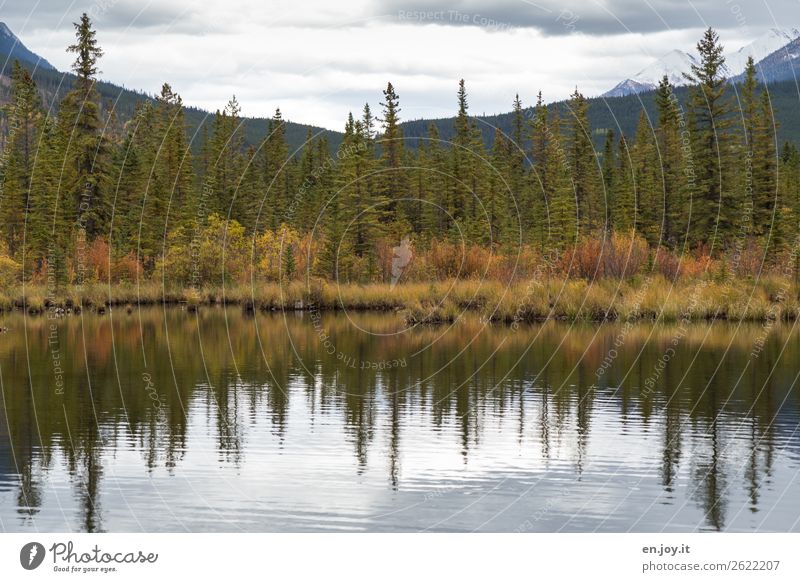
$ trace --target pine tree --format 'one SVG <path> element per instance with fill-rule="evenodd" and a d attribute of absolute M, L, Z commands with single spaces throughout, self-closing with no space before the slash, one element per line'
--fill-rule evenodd
<path fill-rule="evenodd" d="M 289 160 L 289 153 L 285 135 L 285 125 L 279 108 L 269 122 L 268 133 L 264 147 L 264 183 L 266 195 L 263 208 L 264 223 L 269 229 L 277 230 L 287 219 L 291 193 L 291 177 L 288 164 Z"/>
<path fill-rule="evenodd" d="M 615 230 L 619 232 L 629 232 L 634 230 L 638 227 L 637 204 L 634 171 L 634 162 L 632 154 L 625 138 L 621 135 L 618 150 L 618 166 L 616 172 L 612 223 Z"/>
<path fill-rule="evenodd" d="M 533 117 L 530 124 L 529 131 L 531 146 L 532 169 L 529 180 L 530 204 L 524 209 L 523 218 L 524 230 L 530 232 L 529 240 L 534 241 L 544 248 L 547 236 L 547 213 L 546 206 L 547 194 L 549 190 L 548 178 L 549 174 L 545 170 L 548 165 L 548 144 L 550 140 L 550 129 L 548 123 L 548 112 L 540 90 L 538 94 Z"/>
<path fill-rule="evenodd" d="M 2 238 L 9 256 L 21 261 L 22 247 L 26 234 L 26 229 L 30 228 L 31 195 L 38 142 L 43 123 L 39 93 L 30 73 L 15 60 L 12 68 L 10 102 L 3 108 L 9 128 L 0 170 L 0 225 L 2 229 Z"/>
<path fill-rule="evenodd" d="M 587 235 L 599 226 L 599 181 L 597 163 L 592 142 L 588 119 L 588 105 L 584 96 L 576 89 L 570 98 L 567 136 L 568 140 L 568 158 L 574 186 L 576 202 L 578 206 L 578 220 L 580 232 Z"/>
<path fill-rule="evenodd" d="M 652 246 L 660 244 L 663 231 L 664 202 L 659 185 L 660 181 L 657 175 L 659 164 L 659 160 L 656 152 L 652 126 L 644 110 L 642 110 L 638 123 L 635 142 L 632 153 L 633 173 L 635 183 L 636 199 L 636 215 L 638 219 L 637 229 Z"/>
<path fill-rule="evenodd" d="M 549 121 L 550 134 L 546 145 L 544 175 L 543 182 L 547 184 L 545 195 L 547 210 L 546 246 L 550 249 L 562 249 L 577 242 L 579 237 L 579 213 L 575 183 L 572 170 L 562 141 L 560 128 L 561 120 L 556 112 Z"/>
<path fill-rule="evenodd" d="M 786 204 L 779 196 L 777 175 L 778 171 L 775 123 L 768 91 L 762 90 L 752 124 L 752 152 L 751 156 L 752 166 L 753 226 L 754 233 L 758 236 L 770 235 L 771 231 L 775 225 L 775 219 Z M 775 244 L 782 245 L 788 241 L 773 240 L 770 247 L 774 248 Z"/>
<path fill-rule="evenodd" d="M 203 186 L 212 190 L 212 198 L 206 202 L 210 212 L 215 212 L 226 218 L 230 215 L 238 184 L 241 177 L 244 165 L 243 147 L 244 139 L 240 116 L 241 108 L 234 94 L 222 112 L 217 111 L 215 115 L 210 143 L 207 154 L 208 158 L 208 174 Z"/>
<path fill-rule="evenodd" d="M 384 133 L 378 143 L 381 148 L 381 164 L 383 171 L 381 175 L 381 192 L 387 203 L 385 209 L 389 216 L 393 216 L 399 208 L 408 207 L 408 201 L 398 206 L 398 201 L 408 197 L 408 185 L 406 173 L 403 169 L 405 155 L 402 130 L 399 125 L 400 121 L 399 114 L 401 110 L 399 106 L 399 99 L 392 84 L 388 82 L 387 87 L 383 92 L 384 101 L 381 105 L 383 109 L 381 121 Z"/>
<path fill-rule="evenodd" d="M 506 148 L 506 173 L 507 177 L 503 192 L 504 210 L 503 242 L 511 244 L 520 242 L 520 238 L 530 226 L 530 221 L 525 216 L 525 208 L 532 206 L 532 195 L 527 176 L 525 145 L 526 124 L 521 100 L 517 94 L 512 105 L 512 116 L 511 139 Z"/>
<path fill-rule="evenodd" d="M 463 78 L 459 81 L 458 100 L 458 111 L 454 126 L 455 131 L 451 150 L 451 162 L 449 196 L 447 211 L 463 229 L 468 216 L 467 210 L 470 204 L 472 195 L 469 189 L 472 180 L 470 175 L 471 157 L 470 148 L 472 140 L 471 124 L 468 112 L 467 95 Z M 450 235 L 458 236 L 454 229 Z"/>
<path fill-rule="evenodd" d="M 99 96 L 96 89 L 97 62 L 103 53 L 99 46 L 89 18 L 85 12 L 74 26 L 76 30 L 76 42 L 67 49 L 77 55 L 72 67 L 76 77 L 75 88 L 67 94 L 61 105 L 59 119 L 62 138 L 67 140 L 68 146 L 65 162 L 74 168 L 74 173 L 66 184 L 65 199 L 70 208 L 65 208 L 68 218 L 73 219 L 76 225 L 86 233 L 86 238 L 90 241 L 107 231 L 110 209 L 108 201 L 108 188 L 110 157 L 110 145 L 100 113 Z"/>
<path fill-rule="evenodd" d="M 174 92 L 169 84 L 163 83 L 161 94 L 156 99 L 156 108 L 162 144 L 159 158 L 167 189 L 166 198 L 169 209 L 169 226 L 183 226 L 189 220 L 191 208 L 194 199 L 192 170 L 193 162 L 191 151 L 187 139 L 187 129 L 182 98 Z"/>
<path fill-rule="evenodd" d="M 611 210 L 613 207 L 613 196 L 617 163 L 615 147 L 615 132 L 611 127 L 606 130 L 603 151 L 602 161 L 603 195 L 603 222 L 606 229 L 610 229 L 611 225 Z"/>
<path fill-rule="evenodd" d="M 112 216 L 110 236 L 110 242 L 118 255 L 124 255 L 130 252 L 136 252 L 137 248 L 136 242 L 139 238 L 138 230 L 139 220 L 142 214 L 142 194 L 146 189 L 147 174 L 143 162 L 143 153 L 140 145 L 137 141 L 137 125 L 135 120 L 119 147 L 115 149 L 112 163 L 114 180 L 114 192 L 112 200 Z M 134 120 L 142 118 L 140 106 Z"/>
<path fill-rule="evenodd" d="M 681 113 L 673 88 L 665 74 L 660 82 L 655 95 L 655 100 L 658 116 L 658 126 L 656 132 L 656 142 L 660 164 L 656 167 L 659 171 L 659 189 L 663 196 L 663 232 L 662 241 L 670 246 L 677 246 L 685 243 L 689 211 L 680 134 Z"/>
<path fill-rule="evenodd" d="M 741 213 L 742 206 L 730 182 L 730 151 L 727 131 L 731 126 L 732 105 L 726 94 L 723 48 L 716 33 L 709 27 L 697 45 L 700 60 L 686 77 L 693 85 L 690 89 L 689 108 L 696 180 L 692 192 L 691 222 L 690 230 L 694 244 L 715 243 L 718 251 L 721 243 L 731 239 L 734 232 L 737 218 Z"/>
<path fill-rule="evenodd" d="M 294 276 L 296 265 L 294 253 L 294 248 L 292 244 L 287 244 L 285 247 L 282 259 L 284 273 L 286 280 L 291 280 Z"/>
<path fill-rule="evenodd" d="M 130 166 L 130 170 L 142 172 L 144 179 L 141 190 L 142 195 L 136 213 L 139 222 L 137 235 L 138 245 L 137 252 L 147 274 L 152 273 L 158 258 L 163 252 L 164 242 L 170 229 L 187 225 L 191 216 L 191 203 L 193 199 L 192 159 L 186 137 L 186 130 L 182 101 L 169 84 L 164 83 L 154 106 L 147 104 L 139 109 L 137 116 L 136 139 L 130 144 L 135 163 L 141 167 Z"/>
<path fill-rule="evenodd" d="M 510 198 L 509 191 L 510 187 L 509 176 L 511 170 L 509 152 L 514 146 L 499 129 L 496 129 L 491 156 L 491 168 L 488 174 L 488 186 L 485 197 L 482 201 L 481 216 L 484 225 L 480 242 L 485 245 L 496 245 L 507 241 L 509 228 L 509 215 L 514 206 L 506 204 L 506 200 Z"/>
<path fill-rule="evenodd" d="M 432 123 L 428 125 L 427 137 L 422 147 L 417 172 L 417 191 L 425 202 L 421 207 L 421 234 L 423 239 L 436 238 L 446 234 L 451 226 L 452 215 L 447 214 L 452 205 L 450 197 L 447 154 L 443 146 L 436 124 Z"/>

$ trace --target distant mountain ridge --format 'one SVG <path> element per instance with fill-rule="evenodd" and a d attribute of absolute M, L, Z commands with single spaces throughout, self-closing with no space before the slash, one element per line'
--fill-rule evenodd
<path fill-rule="evenodd" d="M 772 53 L 760 61 L 756 67 L 756 71 L 759 81 L 766 84 L 770 84 L 783 81 L 796 81 L 798 73 L 800 73 L 800 37 L 796 39 Z M 740 74 L 732 79 L 738 83 L 744 76 Z"/>
<path fill-rule="evenodd" d="M 17 59 L 31 64 L 37 67 L 47 70 L 55 71 L 56 69 L 46 60 L 27 49 L 5 23 L 0 22 L 0 55 L 6 55 L 1 63 L 8 59 L 12 60 Z"/>
<path fill-rule="evenodd" d="M 766 59 L 776 53 L 783 53 L 800 38 L 800 30 L 796 28 L 781 29 L 772 28 L 757 39 L 735 51 L 725 55 L 725 73 L 730 78 L 737 79 L 744 71 L 748 57 L 752 56 L 758 68 L 764 71 L 764 75 L 774 81 L 781 81 L 789 78 L 790 71 L 784 66 L 779 71 L 771 69 L 779 64 Z M 601 97 L 617 97 L 654 90 L 665 74 L 674 86 L 684 86 L 688 84 L 684 74 L 691 73 L 691 66 L 697 64 L 697 58 L 691 53 L 676 49 L 663 56 L 631 78 L 623 80 L 610 90 L 602 94 Z"/>
<path fill-rule="evenodd" d="M 42 94 L 45 109 L 56 105 L 67 91 L 71 89 L 75 78 L 73 74 L 60 72 L 45 59 L 27 49 L 6 24 L 0 22 L 0 105 L 8 101 L 10 88 L 10 76 L 13 62 L 17 60 L 31 72 Z M 109 82 L 98 81 L 97 88 L 103 103 L 113 103 L 116 116 L 123 122 L 133 118 L 136 103 L 145 100 L 154 101 L 153 97 L 145 93 L 124 88 Z M 319 127 L 285 121 L 285 136 L 291 151 L 300 147 L 305 142 L 308 130 L 311 129 L 313 135 L 326 135 L 332 153 L 341 142 L 342 134 Z M 186 106 L 186 120 L 190 136 L 198 136 L 191 144 L 196 153 L 202 144 L 199 138 L 203 124 L 209 124 L 213 119 L 215 114 L 196 108 Z M 265 118 L 243 118 L 245 143 L 257 147 L 266 136 L 269 120 Z"/>
<path fill-rule="evenodd" d="M 797 38 L 764 56 L 756 67 L 762 82 L 770 83 L 770 96 L 778 125 L 778 138 L 780 142 L 788 140 L 800 144 L 800 115 L 797 108 L 797 88 L 794 80 L 796 71 L 800 66 L 800 31 L 791 28 L 786 34 L 796 34 Z M 601 148 L 605 128 L 611 128 L 619 135 L 633 136 L 642 107 L 653 120 L 655 113 L 652 91 L 656 84 L 643 80 L 629 79 L 618 84 L 631 89 L 618 95 L 607 95 L 588 99 L 590 125 L 595 128 L 595 144 Z M 27 49 L 5 25 L 0 24 L 0 104 L 8 100 L 11 64 L 16 58 L 31 71 L 43 95 L 46 109 L 56 102 L 73 86 L 73 74 L 59 72 L 45 60 Z M 116 115 L 124 122 L 133 116 L 136 103 L 154 98 L 146 94 L 102 81 L 96 86 L 104 102 L 113 102 Z M 684 80 L 676 69 L 694 60 L 690 54 L 673 51 L 667 57 L 645 69 L 657 80 L 666 73 L 677 86 L 676 95 L 685 104 L 687 90 Z M 425 137 L 430 124 L 436 125 L 442 139 L 447 140 L 453 136 L 454 116 L 449 118 L 408 120 L 402 123 L 407 146 L 414 149 Z M 309 127 L 315 135 L 326 135 L 332 152 L 337 149 L 344 135 L 340 132 L 286 121 L 286 138 L 292 152 L 304 143 Z M 511 113 L 477 117 L 486 144 L 493 143 L 495 126 L 505 133 L 511 134 Z M 203 125 L 213 119 L 213 114 L 187 105 L 186 114 L 189 137 L 195 136 L 192 147 L 197 151 L 201 145 L 200 135 Z M 243 121 L 246 145 L 258 146 L 266 135 L 269 119 L 246 117 Z M 747 48 L 757 49 L 759 53 L 768 50 L 775 39 L 755 42 L 732 54 L 743 55 L 732 60 L 731 69 L 741 66 L 740 62 L 746 62 Z M 562 101 L 547 105 L 564 114 L 568 113 L 566 103 Z M 741 77 L 732 76 L 735 82 Z"/>

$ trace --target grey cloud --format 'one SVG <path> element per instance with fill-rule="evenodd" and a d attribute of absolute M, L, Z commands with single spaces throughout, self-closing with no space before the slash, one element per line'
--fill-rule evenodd
<path fill-rule="evenodd" d="M 101 27 L 106 30 L 131 28 L 140 29 L 161 26 L 167 26 L 177 21 L 188 20 L 195 20 L 195 12 L 199 9 L 196 4 L 190 11 L 176 2 L 166 3 L 145 3 L 133 0 L 74 0 L 67 2 L 56 0 L 40 0 L 37 4 L 8 0 L 2 4 L 1 20 L 6 22 L 13 31 L 54 29 L 68 27 L 69 23 L 77 21 L 80 15 L 85 11 Z"/>
<path fill-rule="evenodd" d="M 798 3 L 791 0 L 767 0 L 762 2 L 710 0 L 608 0 L 604 2 L 569 0 L 456 0 L 445 3 L 417 0 L 379 0 L 373 6 L 374 14 L 390 20 L 408 23 L 434 23 L 442 25 L 480 26 L 490 30 L 504 30 L 521 27 L 538 29 L 549 35 L 563 35 L 577 32 L 593 35 L 608 35 L 629 32 L 642 33 L 673 29 L 702 28 L 709 26 L 720 28 L 751 27 L 756 29 L 797 24 Z"/>

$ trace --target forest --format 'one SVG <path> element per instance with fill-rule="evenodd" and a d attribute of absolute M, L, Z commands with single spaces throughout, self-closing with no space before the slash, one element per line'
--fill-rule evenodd
<path fill-rule="evenodd" d="M 0 119 L 3 146 L 0 161 L 0 286 L 7 305 L 28 305 L 31 288 L 44 306 L 51 297 L 74 294 L 77 303 L 88 285 L 157 285 L 163 297 L 167 289 L 200 294 L 211 287 L 308 284 L 384 285 L 419 284 L 466 279 L 518 284 L 543 275 L 565 281 L 636 280 L 656 275 L 669 282 L 709 280 L 721 284 L 749 278 L 776 277 L 795 290 L 798 271 L 797 226 L 800 215 L 800 153 L 793 142 L 779 143 L 768 88 L 760 84 L 751 58 L 741 84 L 733 86 L 725 77 L 722 44 L 710 27 L 697 44 L 700 63 L 692 68 L 688 98 L 680 100 L 665 76 L 657 90 L 655 116 L 642 109 L 634 135 L 589 126 L 587 99 L 577 88 L 564 108 L 548 107 L 541 91 L 530 107 L 513 97 L 510 131 L 497 130 L 487 146 L 485 121 L 471 116 L 465 80 L 455 90 L 456 115 L 450 135 L 443 140 L 434 122 L 412 148 L 402 131 L 400 98 L 390 82 L 376 111 L 368 103 L 345 120 L 343 142 L 333 149 L 324 132 L 309 131 L 301 148 L 290 148 L 281 111 L 277 109 L 258 145 L 246 145 L 240 106 L 235 96 L 198 131 L 190 132 L 181 96 L 166 82 L 154 102 L 143 98 L 126 121 L 98 95 L 98 65 L 103 53 L 90 18 L 85 13 L 75 25 L 74 85 L 47 108 L 31 73 L 15 62 L 9 100 Z M 392 264 L 404 239 L 414 255 L 399 275 Z M 765 291 L 766 303 L 776 302 L 775 292 Z M 604 146 L 594 148 L 599 133 Z"/>

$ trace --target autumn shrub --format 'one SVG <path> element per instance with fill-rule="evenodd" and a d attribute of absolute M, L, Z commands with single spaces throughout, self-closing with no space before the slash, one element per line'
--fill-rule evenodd
<path fill-rule="evenodd" d="M 736 275 L 754 277 L 758 275 L 765 266 L 765 255 L 763 245 L 759 244 L 757 240 L 751 237 L 747 239 L 743 245 L 739 248 L 734 248 L 725 258 Z"/>
<path fill-rule="evenodd" d="M 696 279 L 711 274 L 717 270 L 718 262 L 713 259 L 707 251 L 699 251 L 694 254 L 686 254 L 681 257 L 681 261 L 680 272 L 681 276 L 690 279 Z"/>
<path fill-rule="evenodd" d="M 135 253 L 131 251 L 127 254 L 117 259 L 112 263 L 111 274 L 112 281 L 118 283 L 134 282 L 140 280 L 143 274 L 143 269 L 141 264 L 137 258 Z"/>
<path fill-rule="evenodd" d="M 681 259 L 673 251 L 662 247 L 654 250 L 653 265 L 655 272 L 661 275 L 666 279 L 670 281 L 676 280 L 681 275 Z"/>
<path fill-rule="evenodd" d="M 434 238 L 430 243 L 429 247 L 425 253 L 426 261 L 430 267 L 434 278 L 438 280 L 442 280 L 458 277 L 462 271 L 462 265 L 464 258 L 463 247 L 455 245 L 447 241 L 440 241 Z"/>
<path fill-rule="evenodd" d="M 629 278 L 638 274 L 648 261 L 649 248 L 645 239 L 634 233 L 626 233 L 614 232 L 604 240 L 603 249 L 603 275 L 616 278 Z"/>
<path fill-rule="evenodd" d="M 98 237 L 84 247 L 85 254 L 83 258 L 84 264 L 79 266 L 83 269 L 83 282 L 101 282 L 108 283 L 110 275 L 110 248 L 104 237 Z M 76 260 L 80 263 L 80 257 Z"/>
<path fill-rule="evenodd" d="M 640 236 L 634 233 L 621 233 L 615 232 L 610 234 L 602 233 L 587 237 L 582 241 L 566 251 L 561 257 L 559 261 L 562 273 L 568 276 L 584 279 L 593 279 L 602 277 L 627 278 L 637 275 L 647 263 L 649 252 L 649 248 L 645 240 Z"/>
<path fill-rule="evenodd" d="M 295 261 L 292 277 L 306 271 L 309 240 L 307 237 L 301 245 L 301 238 L 298 232 L 283 224 L 277 231 L 267 230 L 255 237 L 254 248 L 248 250 L 247 254 L 248 260 L 252 256 L 255 269 L 255 274 L 258 279 L 270 281 L 280 281 L 287 271 L 287 248 L 292 247 L 292 255 Z"/>

